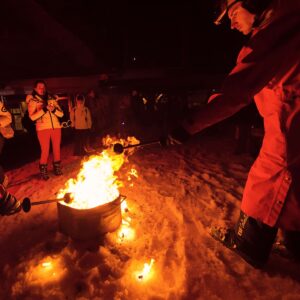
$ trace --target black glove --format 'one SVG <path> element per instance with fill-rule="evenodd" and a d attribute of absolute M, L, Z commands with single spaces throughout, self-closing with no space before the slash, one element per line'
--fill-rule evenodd
<path fill-rule="evenodd" d="M 16 213 L 20 211 L 21 209 L 21 205 L 20 201 L 19 201 L 5 189 L 3 185 L 0 185 L 0 214 L 3 215 L 11 215 Z"/>
<path fill-rule="evenodd" d="M 185 142 L 190 138 L 190 134 L 182 127 L 177 127 L 168 134 L 160 139 L 160 142 L 162 146 L 176 145 L 181 144 Z"/>

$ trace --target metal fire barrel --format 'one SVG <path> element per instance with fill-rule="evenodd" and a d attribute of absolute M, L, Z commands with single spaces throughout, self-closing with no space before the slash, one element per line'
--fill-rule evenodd
<path fill-rule="evenodd" d="M 122 196 L 120 196 L 111 202 L 103 204 L 93 208 L 87 209 L 79 209 L 73 208 L 69 206 L 64 205 L 59 202 L 57 203 L 59 230 L 63 233 L 69 236 L 75 240 L 85 240 L 94 239 L 99 237 L 108 232 L 112 232 L 116 230 L 120 225 L 122 220 L 121 213 L 121 200 Z"/>

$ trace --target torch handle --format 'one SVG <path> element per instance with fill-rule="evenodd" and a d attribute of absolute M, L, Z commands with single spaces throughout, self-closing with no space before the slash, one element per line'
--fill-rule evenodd
<path fill-rule="evenodd" d="M 66 193 L 63 198 L 53 199 L 45 200 L 41 201 L 31 202 L 30 198 L 24 198 L 22 204 L 21 204 L 23 211 L 27 213 L 28 212 L 31 210 L 31 206 L 38 205 L 46 204 L 51 203 L 53 203 L 61 201 L 65 201 L 66 203 L 70 203 L 72 200 L 70 195 L 71 195 L 70 193 Z"/>
<path fill-rule="evenodd" d="M 66 198 L 59 198 L 57 199 L 52 199 L 39 201 L 33 202 L 31 202 L 32 207 L 34 205 L 39 205 L 44 204 L 57 202 L 66 200 L 64 199 Z"/>
<path fill-rule="evenodd" d="M 151 140 L 153 141 L 140 142 L 142 143 L 134 144 L 130 144 L 126 146 L 121 145 L 123 144 L 118 143 L 114 144 L 113 148 L 114 152 L 118 153 L 119 154 L 123 153 L 124 149 L 126 149 L 136 147 L 150 145 L 161 143 L 161 140 Z"/>
<path fill-rule="evenodd" d="M 123 149 L 127 149 L 128 148 L 142 146 L 146 145 L 150 145 L 160 143 L 160 141 L 158 140 L 153 140 L 155 141 L 140 142 L 142 143 L 129 145 L 123 147 Z"/>

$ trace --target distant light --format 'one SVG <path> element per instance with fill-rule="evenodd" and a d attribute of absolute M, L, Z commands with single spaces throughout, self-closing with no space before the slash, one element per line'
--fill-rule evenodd
<path fill-rule="evenodd" d="M 135 57 L 133 57 L 132 60 L 135 61 L 138 59 Z"/>

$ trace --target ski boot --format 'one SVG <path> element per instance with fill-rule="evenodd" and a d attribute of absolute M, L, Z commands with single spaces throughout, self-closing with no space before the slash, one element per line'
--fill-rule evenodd
<path fill-rule="evenodd" d="M 53 171 L 56 176 L 59 176 L 63 174 L 61 168 L 61 166 L 60 161 L 55 161 L 57 162 L 53 162 Z"/>
<path fill-rule="evenodd" d="M 241 243 L 238 238 L 236 234 L 234 229 L 226 228 L 224 228 L 212 227 L 210 233 L 213 238 L 218 241 L 222 243 L 224 246 L 233 251 L 237 254 L 249 264 L 255 268 L 257 269 L 261 269 L 265 266 L 266 261 L 253 258 L 251 255 L 251 247 L 247 248 L 247 247 L 246 243 Z"/>
<path fill-rule="evenodd" d="M 47 169 L 47 164 L 40 164 L 39 166 L 41 178 L 46 181 L 47 179 L 48 181 L 49 177 Z"/>

